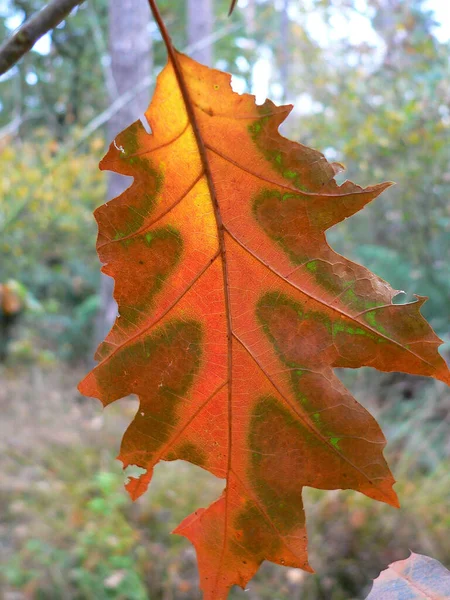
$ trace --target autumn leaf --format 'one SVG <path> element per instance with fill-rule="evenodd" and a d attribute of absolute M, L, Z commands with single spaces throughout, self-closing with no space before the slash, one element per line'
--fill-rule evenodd
<path fill-rule="evenodd" d="M 448 600 L 450 596 L 450 572 L 438 561 L 427 556 L 413 553 L 406 559 L 394 562 L 375 579 L 372 589 L 366 600 Z"/>
<path fill-rule="evenodd" d="M 96 210 L 99 232 L 97 246 L 104 272 L 115 279 L 115 295 L 120 313 L 110 333 L 96 352 L 99 363 L 80 385 L 81 393 L 98 398 L 105 406 L 131 393 L 139 396 L 140 408 L 124 436 L 119 457 L 125 466 L 137 465 L 147 471 L 139 478 L 131 478 L 126 488 L 135 499 L 148 487 L 155 464 L 162 460 L 185 459 L 226 480 L 226 488 L 218 501 L 186 518 L 174 531 L 192 540 L 197 552 L 205 599 L 224 599 L 233 583 L 244 587 L 263 560 L 309 570 L 302 487 L 354 490 L 397 507 L 394 480 L 383 457 L 384 437 L 374 418 L 359 405 L 334 374 L 334 368 L 370 366 L 383 371 L 403 371 L 450 381 L 449 372 L 437 349 L 440 342 L 419 312 L 425 298 L 406 305 L 392 304 L 396 291 L 368 270 L 335 253 L 326 242 L 325 231 L 364 207 L 391 184 L 362 188 L 348 181 L 339 187 L 333 177 L 342 166 L 328 163 L 321 153 L 285 139 L 277 132 L 292 106 L 257 105 L 253 96 L 232 93 L 229 75 L 205 67 L 171 49 L 169 62 L 158 78 L 155 94 L 146 116 L 153 133 L 149 134 L 139 120 L 115 138 L 100 166 L 135 179 L 123 194 Z"/>

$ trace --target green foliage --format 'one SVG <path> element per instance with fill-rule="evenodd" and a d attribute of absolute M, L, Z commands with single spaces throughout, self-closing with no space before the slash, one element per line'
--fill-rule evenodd
<path fill-rule="evenodd" d="M 136 545 L 139 536 L 128 523 L 122 510 L 127 501 L 118 489 L 122 483 L 120 476 L 107 472 L 99 472 L 90 486 L 82 491 L 84 503 L 74 507 L 68 531 L 64 531 L 64 522 L 55 523 L 56 534 L 53 539 L 30 538 L 26 541 L 21 556 L 15 556 L 6 564 L 5 575 L 8 583 L 17 588 L 32 587 L 36 598 L 53 598 L 57 597 L 107 600 L 127 597 L 131 600 L 144 600 L 148 598 L 143 581 L 142 563 L 139 559 L 139 550 Z M 79 491 L 75 489 L 75 500 Z"/>
<path fill-rule="evenodd" d="M 1 373 L 8 402 L 0 426 L 0 449 L 3 459 L 3 478 L 0 502 L 7 508 L 0 535 L 0 559 L 3 563 L 4 582 L 0 593 L 23 593 L 36 600 L 125 600 L 199 600 L 195 554 L 182 537 L 170 535 L 168 531 L 199 504 L 207 506 L 223 485 L 198 467 L 177 461 L 157 467 L 149 497 L 130 504 L 123 487 L 124 474 L 114 460 L 116 440 L 137 407 L 124 402 L 101 413 L 99 406 L 88 403 L 78 406 L 74 384 L 81 374 L 62 367 L 59 373 L 49 370 L 19 371 L 13 379 L 7 369 Z M 406 557 L 407 549 L 430 554 L 447 565 L 450 561 L 448 538 L 449 520 L 447 506 L 450 467 L 448 450 L 443 440 L 447 429 L 441 425 L 448 413 L 448 403 L 440 386 L 419 385 L 415 400 L 404 403 L 400 389 L 392 384 L 378 403 L 373 399 L 373 371 L 349 372 L 350 380 L 345 382 L 377 416 L 391 441 L 387 450 L 399 483 L 395 486 L 402 500 L 402 513 L 351 492 L 307 490 L 305 503 L 311 518 L 309 532 L 313 554 L 310 559 L 318 574 L 312 576 L 295 569 L 280 569 L 266 562 L 246 593 L 234 588 L 229 598 L 243 600 L 250 592 L 252 600 L 348 599 L 366 597 L 372 580 L 387 563 Z M 17 439 L 17 425 L 20 421 L 21 436 Z"/>
<path fill-rule="evenodd" d="M 406 300 L 411 300 L 413 292 L 430 297 L 422 312 L 441 336 L 448 335 L 448 310 L 450 263 L 443 257 L 450 256 L 450 236 L 448 139 L 450 131 L 448 103 L 448 44 L 440 43 L 434 35 L 433 21 L 422 0 L 408 2 L 394 1 L 388 11 L 383 3 L 369 2 L 372 11 L 364 14 L 378 41 L 363 43 L 342 37 L 336 41 L 314 39 L 303 18 L 290 28 L 295 76 L 289 80 L 289 99 L 295 99 L 298 93 L 304 104 L 303 114 L 292 118 L 300 142 L 325 150 L 327 158 L 345 162 L 348 170 L 341 178 L 357 179 L 364 186 L 383 179 L 397 182 L 377 202 L 330 232 L 329 239 L 340 252 L 355 259 L 407 292 Z M 338 13 L 342 24 L 358 15 L 351 2 L 347 6 L 331 1 L 315 5 L 315 17 L 326 23 Z M 324 31 L 337 32 L 325 25 Z"/>
<path fill-rule="evenodd" d="M 214 32 L 222 32 L 213 49 L 220 68 L 231 71 L 251 87 L 252 66 L 263 56 L 272 69 L 270 95 L 292 101 L 302 110 L 288 119 L 289 136 L 296 135 L 301 142 L 326 151 L 329 158 L 346 162 L 349 176 L 366 185 L 385 178 L 397 182 L 378 202 L 329 234 L 336 248 L 389 280 L 394 269 L 394 282 L 411 297 L 412 291 L 431 297 L 422 310 L 440 335 L 447 335 L 450 264 L 443 257 L 450 255 L 450 233 L 448 151 L 449 120 L 448 101 L 448 45 L 436 40 L 433 18 L 424 0 L 394 1 L 387 10 L 384 3 L 369 0 L 367 9 L 339 0 L 316 0 L 294 6 L 288 14 L 288 39 L 284 39 L 281 30 L 284 3 L 262 0 L 235 11 L 232 20 L 227 19 L 228 0 L 214 2 Z M 18 116 L 26 118 L 18 130 L 21 135 L 34 135 L 38 127 L 45 126 L 47 136 L 58 139 L 73 136 L 74 129 L 84 125 L 107 105 L 105 55 L 107 48 L 107 1 L 101 0 L 94 5 L 87 2 L 52 32 L 52 56 L 30 53 L 0 84 L 2 100 L 0 127 Z M 65 180 L 72 206 L 64 208 L 64 195 L 58 198 L 62 212 L 57 218 L 55 200 L 53 222 L 66 237 L 65 245 L 86 257 L 84 274 L 80 274 L 77 265 L 65 263 L 67 291 L 74 277 L 90 275 L 82 301 L 94 292 L 95 260 L 91 241 L 95 226 L 88 214 L 89 195 L 94 206 L 103 201 L 104 179 L 98 178 L 94 159 L 76 176 L 77 161 L 69 161 L 54 174 L 57 181 L 64 181 L 63 172 L 73 166 L 72 176 Z M 3 162 L 13 170 L 8 189 L 2 188 L 20 221 L 22 201 L 28 203 L 33 180 L 39 197 L 59 190 L 51 187 L 53 175 L 43 175 L 53 142 L 47 141 L 47 152 L 27 170 L 25 186 L 20 166 L 11 164 L 9 154 L 27 158 L 33 147 L 8 146 Z M 178 48 L 187 45 L 185 0 L 160 0 L 159 4 Z M 362 42 L 339 31 L 356 17 L 366 19 L 379 41 Z M 28 16 L 43 5 L 42 0 L 10 0 L 3 14 Z M 23 256 L 19 258 L 23 240 L 17 235 L 10 239 L 18 262 L 8 276 L 21 280 Z M 153 33 L 155 71 L 165 62 L 165 54 L 158 35 Z M 386 251 L 405 267 L 401 273 L 380 255 Z M 85 208 L 85 219 L 71 219 L 80 199 Z M 324 23 L 321 38 L 310 26 L 311 17 Z M 44 242 L 60 255 L 61 237 Z M 286 55 L 295 68 L 284 78 Z M 32 72 L 38 77 L 36 83 L 27 83 L 26 78 Z M 60 265 L 45 270 L 57 278 Z M 82 347 L 73 352 L 68 341 L 64 354 L 80 353 Z M 384 248 L 380 251 L 364 249 L 365 245 Z M 27 217 L 23 227 L 33 224 Z M 221 30 L 232 27 L 226 36 Z M 46 255 L 43 264 L 53 258 Z M 36 211 L 32 201 L 29 209 Z"/>
<path fill-rule="evenodd" d="M 42 134 L 36 140 L 20 144 L 6 145 L 0 151 L 0 160 L 4 168 L 0 184 L 0 256 L 0 283 L 14 278 L 39 302 L 40 310 L 27 310 L 21 321 L 21 331 L 11 350 L 23 359 L 49 358 L 50 351 L 62 358 L 71 358 L 84 355 L 92 343 L 90 333 L 98 304 L 97 293 L 99 282 L 94 244 L 96 228 L 91 211 L 104 200 L 105 182 L 97 167 L 97 152 L 104 147 L 101 138 L 92 140 L 88 154 L 74 153 L 62 161 L 56 161 L 59 145 Z"/>
<path fill-rule="evenodd" d="M 28 135 L 38 127 L 44 127 L 50 132 L 51 136 L 61 140 L 69 137 L 74 124 L 83 125 L 95 116 L 107 106 L 107 95 L 105 91 L 105 73 L 101 58 L 107 49 L 107 0 L 99 0 L 92 3 L 84 3 L 56 28 L 50 32 L 52 51 L 47 56 L 34 51 L 29 52 L 0 82 L 1 107 L 0 112 L 0 128 L 17 116 L 22 122 L 20 133 Z M 25 20 L 45 6 L 45 0 L 9 0 L 0 7 L 2 17 L 11 16 Z"/>
<path fill-rule="evenodd" d="M 13 370 L 0 372 L 2 397 L 6 398 L 0 433 L 3 478 L 0 505 L 8 507 L 0 529 L 4 590 L 36 599 L 99 600 L 114 598 L 191 600 L 196 598 L 195 559 L 181 539 L 167 533 L 200 503 L 205 507 L 218 491 L 203 472 L 177 463 L 157 471 L 149 498 L 131 507 L 124 494 L 122 475 L 113 459 L 118 449 L 98 431 L 99 414 L 94 407 L 87 423 L 76 410 L 75 386 L 81 375 L 63 369 L 60 381 L 48 366 L 58 358 L 82 357 L 91 351 L 93 319 L 98 303 L 98 261 L 94 246 L 96 227 L 91 211 L 105 200 L 106 178 L 96 167 L 105 145 L 101 135 L 82 151 L 60 159 L 61 139 L 67 141 L 108 105 L 102 55 L 107 46 L 107 1 L 86 3 L 53 33 L 52 54 L 44 57 L 33 51 L 0 83 L 0 129 L 17 118 L 22 123 L 12 137 L 0 139 L 0 284 L 14 278 L 34 302 L 19 319 L 10 346 L 12 360 L 30 362 L 25 373 L 13 362 Z M 326 152 L 328 158 L 345 162 L 349 175 L 366 185 L 386 178 L 398 183 L 364 211 L 335 228 L 329 236 L 333 246 L 406 291 L 406 301 L 414 292 L 431 297 L 422 310 L 441 336 L 448 335 L 448 301 L 450 294 L 450 178 L 448 156 L 449 119 L 448 46 L 435 40 L 430 16 L 420 0 L 383 2 L 368 0 L 367 4 L 340 0 L 291 1 L 289 60 L 292 65 L 284 95 L 303 109 L 288 118 L 289 136 Z M 311 559 L 320 577 L 264 566 L 248 594 L 233 590 L 231 598 L 271 599 L 325 598 L 335 600 L 363 597 L 374 575 L 392 561 L 404 557 L 406 547 L 449 563 L 448 518 L 449 455 L 444 442 L 449 399 L 432 383 L 387 375 L 378 378 L 369 370 L 361 376 L 345 373 L 355 394 L 385 407 L 380 419 L 388 439 L 403 508 L 401 515 L 349 493 L 308 492 L 307 505 L 314 524 L 310 529 L 311 545 L 320 551 Z M 281 2 L 257 1 L 252 24 L 245 9 L 236 10 L 232 22 L 241 26 L 216 42 L 215 57 L 224 61 L 220 67 L 242 77 L 250 90 L 252 74 L 240 57 L 252 64 L 262 56 L 270 56 L 272 95 L 282 86 Z M 307 24 L 312 15 L 330 24 L 338 10 L 347 18 L 359 11 L 367 12 L 381 44 L 313 36 Z M 177 46 L 185 47 L 185 0 L 159 0 Z M 110 440 L 116 440 L 132 413 L 122 406 L 115 412 L 108 408 L 105 428 L 113 429 Z M 43 0 L 9 0 L 1 16 L 30 14 L 45 4 Z M 215 2 L 215 32 L 226 24 L 227 0 Z M 159 38 L 153 33 L 155 70 L 161 67 L 166 58 Z M 6 21 L 0 18 L 0 39 L 7 36 Z M 27 83 L 30 73 L 37 76 L 35 83 Z M 198 489 L 208 490 L 199 502 Z M 362 572 L 361 563 L 373 566 Z M 47 368 L 35 368 L 36 360 Z"/>

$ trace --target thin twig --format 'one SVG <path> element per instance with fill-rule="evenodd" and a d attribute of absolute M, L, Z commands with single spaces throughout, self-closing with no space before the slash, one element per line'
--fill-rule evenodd
<path fill-rule="evenodd" d="M 153 74 L 144 78 L 132 88 L 122 94 L 114 100 L 109 107 L 96 116 L 88 123 L 83 128 L 74 141 L 69 142 L 65 150 L 68 152 L 73 150 L 79 146 L 85 141 L 96 131 L 113 117 L 119 111 L 126 105 L 133 100 L 135 96 L 148 87 L 154 80 Z M 227 25 L 219 29 L 210 35 L 201 39 L 194 44 L 189 45 L 182 49 L 183 53 L 189 54 L 198 49 L 202 48 L 208 44 L 213 43 L 234 32 L 242 28 L 243 24 L 236 24 L 232 26 Z M 12 127 L 13 133 L 16 128 L 11 124 L 0 130 L 0 139 L 11 132 L 8 127 Z"/>
<path fill-rule="evenodd" d="M 232 16 L 231 15 L 237 3 L 237 0 L 232 0 L 231 3 L 228 14 L 228 16 Z"/>
<path fill-rule="evenodd" d="M 76 6 L 81 4 L 85 0 L 54 0 L 34 15 L 21 26 L 0 48 L 0 75 L 6 72 L 17 63 L 18 60 L 31 49 L 38 39 L 57 26 L 72 10 Z"/>

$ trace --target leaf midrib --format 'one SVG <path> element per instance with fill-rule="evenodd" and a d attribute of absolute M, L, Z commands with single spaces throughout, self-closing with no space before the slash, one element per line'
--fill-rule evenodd
<path fill-rule="evenodd" d="M 206 150 L 195 113 L 193 105 L 180 63 L 178 59 L 178 55 L 171 42 L 166 44 L 169 56 L 185 106 L 186 111 L 194 134 L 213 206 L 217 229 L 220 255 L 222 262 L 223 286 L 227 328 L 227 368 L 228 390 L 227 400 L 228 426 L 228 449 L 226 479 L 228 481 L 231 470 L 232 444 L 232 384 L 233 380 L 232 357 L 232 345 L 233 337 L 230 294 L 228 283 L 228 268 L 225 243 L 225 231 L 211 169 Z M 216 588 L 228 541 L 229 495 L 225 492 L 224 536 L 216 579 Z"/>
<path fill-rule="evenodd" d="M 232 337 L 242 342 L 233 331 L 229 290 L 225 240 L 225 232 L 231 235 L 228 229 L 223 222 L 213 177 L 206 150 L 208 146 L 204 141 L 196 118 L 195 111 L 183 73 L 181 66 L 178 61 L 177 55 L 174 51 L 172 55 L 169 48 L 169 53 L 175 73 L 197 144 L 212 202 L 218 231 L 219 247 L 223 268 L 223 280 L 227 325 L 228 347 L 228 449 L 227 482 L 232 471 L 231 461 L 232 453 L 232 397 Z M 370 482 L 370 478 L 330 444 L 323 437 L 313 424 L 306 419 L 310 428 L 315 435 L 343 459 L 359 472 Z M 223 560 L 227 542 L 228 518 L 228 494 L 225 493 L 224 540 L 219 565 Z M 264 374 L 272 385 L 275 384 L 263 369 Z"/>
<path fill-rule="evenodd" d="M 174 50 L 173 54 L 169 52 L 171 61 L 183 99 L 187 113 L 188 119 L 194 133 L 203 167 L 201 175 L 197 177 L 194 184 L 189 189 L 193 188 L 203 174 L 207 182 L 215 214 L 218 233 L 219 249 L 208 263 L 190 283 L 186 288 L 159 318 L 114 349 L 113 354 L 122 347 L 156 325 L 181 299 L 205 272 L 218 256 L 221 256 L 223 268 L 223 275 L 224 297 L 226 308 L 228 343 L 228 438 L 229 444 L 227 473 L 231 472 L 232 418 L 231 410 L 232 378 L 232 338 L 235 337 L 242 345 L 242 341 L 234 332 L 232 327 L 225 245 L 225 232 L 251 256 L 266 268 L 288 284 L 321 305 L 358 324 L 374 334 L 386 340 L 399 346 L 430 366 L 432 365 L 413 352 L 407 349 L 401 344 L 359 321 L 336 306 L 332 306 L 311 294 L 295 284 L 269 265 L 233 234 L 223 223 L 211 168 L 208 159 L 206 148 L 216 153 L 214 148 L 204 142 L 196 117 L 194 108 L 195 104 L 191 99 L 181 66 Z M 305 419 L 313 434 L 327 446 L 357 470 L 358 468 L 327 442 L 309 419 Z M 274 385 L 272 380 L 261 365 L 259 365 L 270 383 Z M 226 156 L 217 153 L 225 160 L 230 160 Z M 246 169 L 237 163 L 232 162 L 239 168 Z M 146 224 L 142 229 L 146 229 L 150 226 Z M 368 476 L 362 472 L 360 473 L 366 477 Z M 110 359 L 109 355 L 105 360 Z"/>

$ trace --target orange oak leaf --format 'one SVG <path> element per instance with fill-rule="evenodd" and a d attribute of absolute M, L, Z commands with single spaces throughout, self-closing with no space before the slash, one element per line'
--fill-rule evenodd
<path fill-rule="evenodd" d="M 257 106 L 253 96 L 233 93 L 228 74 L 206 68 L 172 49 L 169 62 L 158 77 L 154 98 L 146 114 L 152 134 L 137 121 L 116 137 L 100 167 L 135 178 L 125 193 L 96 210 L 99 232 L 97 246 L 104 272 L 115 279 L 115 296 L 121 313 L 97 353 L 98 364 L 80 385 L 80 392 L 100 399 L 105 406 L 128 394 L 137 394 L 141 406 L 123 438 L 119 459 L 126 465 L 137 465 L 147 471 L 139 478 L 131 478 L 126 488 L 134 499 L 141 495 L 149 484 L 155 464 L 162 460 L 185 459 L 226 480 L 226 488 L 218 501 L 186 518 L 174 531 L 190 539 L 196 548 L 205 599 L 224 599 L 233 583 L 244 587 L 263 560 L 309 570 L 302 487 L 354 490 L 397 507 L 393 478 L 382 455 L 386 440 L 373 417 L 352 397 L 333 372 L 333 368 L 370 366 L 383 371 L 403 371 L 450 381 L 449 372 L 437 349 L 440 342 L 420 313 L 424 298 L 403 306 L 391 303 L 396 291 L 374 274 L 334 252 L 327 243 L 324 231 L 363 208 L 391 184 L 362 188 L 348 181 L 340 186 L 333 179 L 341 165 L 328 163 L 321 153 L 283 138 L 277 129 L 293 107 L 277 107 L 269 100 Z"/>

